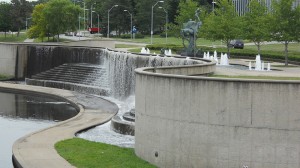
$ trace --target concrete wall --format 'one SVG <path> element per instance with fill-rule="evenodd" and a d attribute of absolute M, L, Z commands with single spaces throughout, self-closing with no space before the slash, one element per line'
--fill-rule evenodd
<path fill-rule="evenodd" d="M 274 82 L 259 80 L 245 80 L 219 79 L 160 74 L 156 74 L 143 71 L 146 69 L 138 69 L 136 77 L 136 104 L 135 151 L 138 156 L 160 167 L 172 167 L 227 168 L 237 168 L 245 166 L 252 168 L 280 168 L 285 167 L 300 168 L 300 83 L 291 81 L 280 81 Z"/>
<path fill-rule="evenodd" d="M 0 43 L 0 74 L 4 74 L 10 76 L 15 76 L 16 59 L 17 51 L 17 45 L 13 45 L 9 44 Z"/>

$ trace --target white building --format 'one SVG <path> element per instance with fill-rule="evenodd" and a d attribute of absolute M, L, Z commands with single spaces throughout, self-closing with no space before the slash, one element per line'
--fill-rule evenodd
<path fill-rule="evenodd" d="M 232 1 L 235 6 L 236 12 L 237 12 L 239 16 L 243 15 L 250 10 L 248 8 L 248 4 L 249 4 L 251 0 L 232 0 Z M 263 3 L 265 3 L 266 7 L 269 9 L 271 9 L 272 1 L 274 0 L 257 0 Z M 295 3 L 294 1 L 293 6 L 296 6 L 300 5 L 300 0 L 295 0 Z"/>

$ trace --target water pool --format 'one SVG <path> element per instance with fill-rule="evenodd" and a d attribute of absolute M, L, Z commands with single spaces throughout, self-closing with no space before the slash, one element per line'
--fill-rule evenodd
<path fill-rule="evenodd" d="M 0 149 L 0 167 L 7 168 L 12 168 L 12 146 L 15 141 L 21 137 L 32 132 L 54 125 L 58 121 L 62 121 L 74 116 L 79 112 L 69 103 L 58 99 L 50 98 L 51 97 L 37 95 L 0 92 L 0 134 L 1 138 Z"/>

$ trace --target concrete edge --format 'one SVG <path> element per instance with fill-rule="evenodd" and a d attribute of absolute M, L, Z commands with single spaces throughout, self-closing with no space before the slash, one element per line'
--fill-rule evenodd
<path fill-rule="evenodd" d="M 189 76 L 177 74 L 163 73 L 163 71 L 168 69 L 170 68 L 162 67 L 153 68 L 151 67 L 147 67 L 143 68 L 139 68 L 135 69 L 136 74 L 146 75 L 151 76 L 163 77 L 168 78 L 179 78 L 184 79 L 199 80 L 218 81 L 237 82 L 243 82 L 262 83 L 282 83 L 289 84 L 287 83 L 294 84 L 299 84 L 300 82 L 299 80 L 276 80 L 256 79 L 252 79 L 232 78 L 228 78 L 216 77 L 196 76 Z M 186 68 L 190 68 L 198 66 L 200 67 L 202 66 L 206 66 L 206 64 L 198 64 L 191 67 L 184 67 Z M 160 73 L 155 73 L 155 70 L 156 72 L 158 68 L 160 71 Z M 179 67 L 173 67 L 174 69 L 178 68 L 178 69 L 182 67 L 177 66 Z M 201 74 L 196 74 L 199 75 Z"/>

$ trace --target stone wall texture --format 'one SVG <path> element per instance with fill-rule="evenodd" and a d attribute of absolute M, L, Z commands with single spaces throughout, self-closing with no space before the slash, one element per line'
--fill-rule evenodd
<path fill-rule="evenodd" d="M 237 168 L 241 167 L 258 168 L 281 168 L 285 167 L 300 168 L 300 83 L 295 81 L 279 81 L 249 80 L 216 79 L 210 78 L 181 76 L 170 74 L 156 74 L 147 72 L 143 69 L 138 69 L 136 77 L 136 110 L 135 151 L 138 156 L 158 166 L 171 168 L 176 167 L 223 168 Z"/>

